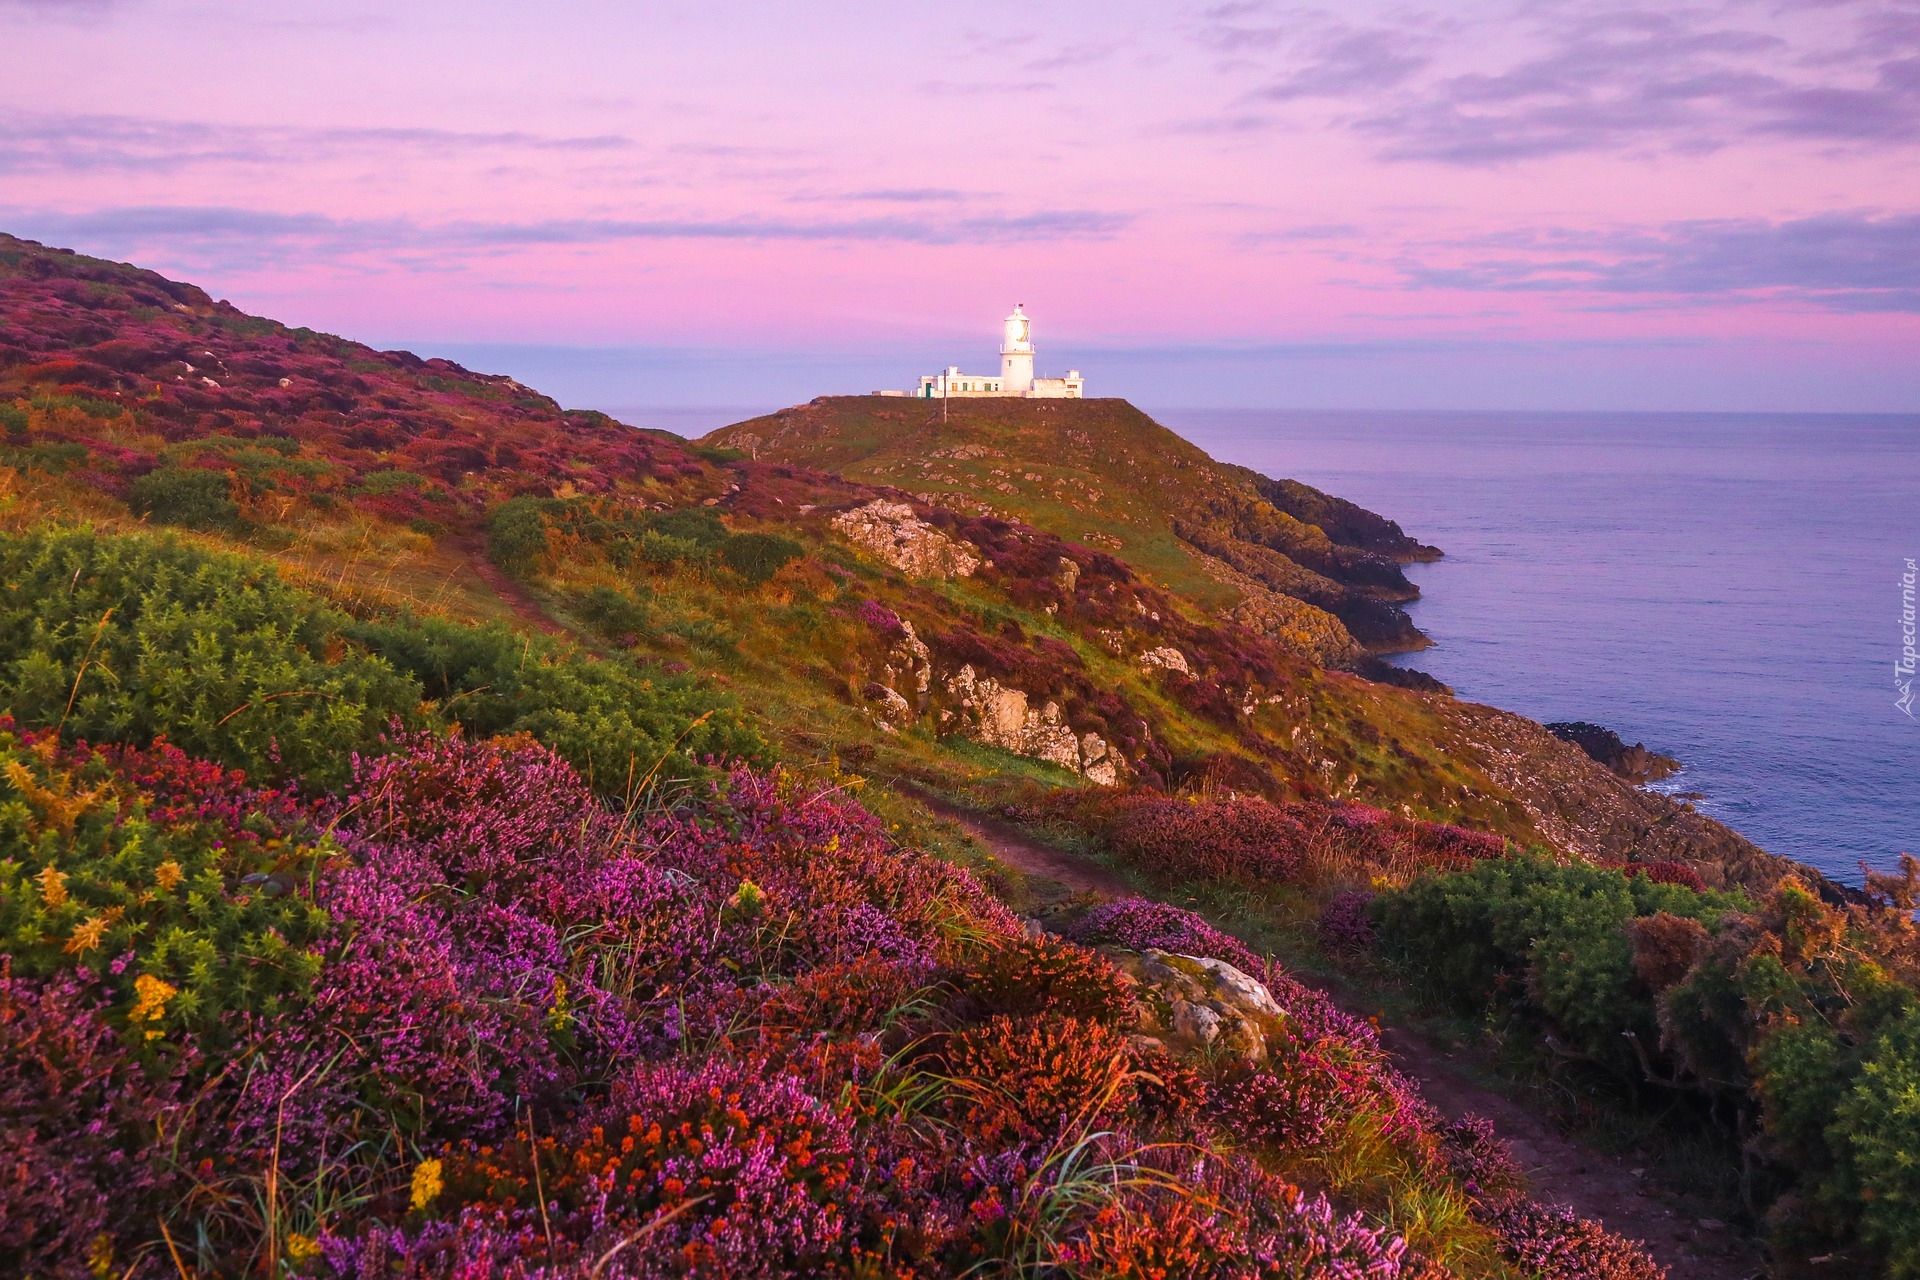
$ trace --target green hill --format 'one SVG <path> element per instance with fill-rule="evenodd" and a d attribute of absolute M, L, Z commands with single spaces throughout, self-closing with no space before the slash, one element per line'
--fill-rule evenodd
<path fill-rule="evenodd" d="M 1398 564 L 1441 554 L 1405 535 L 1396 523 L 1306 486 L 1218 462 L 1123 400 L 978 399 L 950 403 L 868 396 L 826 398 L 714 431 L 702 443 L 740 450 L 754 459 L 834 470 L 851 478 L 903 488 L 930 504 L 1023 521 L 1120 556 L 1161 585 L 1259 626 L 1261 614 L 1288 616 L 1304 631 L 1344 631 L 1371 653 L 1418 649 L 1427 643 L 1397 604 L 1418 596 Z M 1348 663 L 1356 656 L 1340 638 L 1307 646 L 1312 656 Z M 1341 625 L 1273 599 L 1273 594 L 1301 603 Z"/>

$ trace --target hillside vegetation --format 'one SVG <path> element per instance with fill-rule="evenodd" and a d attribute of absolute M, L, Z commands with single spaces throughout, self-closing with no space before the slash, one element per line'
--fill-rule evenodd
<path fill-rule="evenodd" d="M 967 400 L 951 404 L 871 396 L 826 398 L 713 432 L 707 443 L 741 450 L 758 460 L 810 466 L 908 490 L 930 505 L 1030 523 L 1086 545 L 1111 550 L 1159 583 L 1260 629 L 1313 632 L 1300 647 L 1317 657 L 1349 662 L 1362 650 L 1381 652 L 1423 647 L 1426 642 L 1397 605 L 1419 594 L 1398 566 L 1409 560 L 1438 558 L 1440 551 L 1409 538 L 1391 521 L 1297 482 L 1272 480 L 1243 468 L 1221 464 L 1122 400 Z"/>
<path fill-rule="evenodd" d="M 1741 1163 L 1742 1213 L 1789 1257 L 1836 1251 L 1852 1265 L 1915 1274 L 1913 955 L 1911 876 L 1849 897 L 1676 803 L 1637 791 L 1537 724 L 1370 678 L 1363 648 L 1391 646 L 1404 558 L 1430 554 L 1389 522 L 1310 489 L 1216 464 L 1122 403 L 970 405 L 944 425 L 882 416 L 926 407 L 867 398 L 818 402 L 695 444 L 560 407 L 514 382 L 257 319 L 152 273 L 4 238 L 0 270 L 0 1270 L 32 1276 L 469 1276 L 1656 1277 L 1661 1268 L 1603 1225 L 1537 1202 L 1491 1126 L 1429 1107 L 1378 1039 L 1270 953 L 1401 985 L 1503 1037 L 1556 1047 L 1590 1077 L 1666 1090 Z M 960 839 L 914 796 L 998 812 L 1129 877 L 1148 897 L 1067 901 Z"/>

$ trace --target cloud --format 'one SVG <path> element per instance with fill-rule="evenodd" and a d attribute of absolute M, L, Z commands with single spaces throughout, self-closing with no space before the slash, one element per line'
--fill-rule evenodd
<path fill-rule="evenodd" d="M 1400 86 L 1429 63 L 1425 40 L 1396 30 L 1343 27 L 1327 31 L 1305 42 L 1305 60 L 1278 81 L 1258 91 L 1255 96 L 1276 102 L 1309 97 L 1338 97 L 1371 94 Z"/>
<path fill-rule="evenodd" d="M 921 92 L 938 97 L 974 97 L 1007 94 L 1029 94 L 1055 91 L 1058 86 L 1050 81 L 1031 80 L 1027 81 L 998 81 L 958 82 L 941 80 L 926 82 L 919 86 Z"/>
<path fill-rule="evenodd" d="M 1920 141 L 1920 7 L 1911 0 L 1839 0 L 1816 4 L 1769 0 L 1723 0 L 1711 5 L 1638 6 L 1633 0 L 1514 1 L 1505 12 L 1475 19 L 1411 12 L 1394 25 L 1364 25 L 1318 11 L 1274 11 L 1242 5 L 1214 12 L 1196 36 L 1205 47 L 1259 58 L 1264 81 L 1240 100 L 1284 104 L 1325 103 L 1340 111 L 1329 122 L 1372 140 L 1382 158 L 1484 167 L 1555 155 L 1624 149 L 1697 153 L 1777 137 L 1856 147 L 1908 146 Z"/>
<path fill-rule="evenodd" d="M 1036 72 L 1048 72 L 1094 64 L 1107 60 L 1119 46 L 1110 42 L 1089 42 L 1061 47 L 1050 54 L 1025 62 L 1024 69 Z"/>
<path fill-rule="evenodd" d="M 904 203 L 960 202 L 972 198 L 971 193 L 951 188 L 883 188 L 850 192 L 838 198 L 857 201 Z"/>
<path fill-rule="evenodd" d="M 1410 260 L 1401 264 L 1407 283 L 1417 288 L 1615 295 L 1617 305 L 1652 307 L 1701 304 L 1746 305 L 1758 302 L 1795 303 L 1835 312 L 1920 312 L 1920 214 L 1875 216 L 1861 213 L 1833 213 L 1793 220 L 1727 219 L 1678 222 L 1657 228 L 1633 228 L 1587 233 L 1561 231 L 1507 235 L 1436 248 L 1433 254 L 1456 259 L 1445 264 Z"/>
<path fill-rule="evenodd" d="M 440 154 L 457 151 L 594 153 L 626 151 L 638 144 L 622 135 L 552 136 L 520 132 L 470 132 L 417 128 L 312 128 L 221 124 L 108 115 L 72 115 L 0 110 L 0 173 L 115 171 L 174 171 L 197 165 L 238 164 L 277 165 L 310 162 L 322 158 L 396 150 Z"/>
<path fill-rule="evenodd" d="M 992 244 L 1094 239 L 1112 236 L 1130 223 L 1129 216 L 1086 210 L 1043 210 L 1019 215 L 934 218 L 881 217 L 814 221 L 755 218 L 697 220 L 552 219 L 526 222 L 467 221 L 425 225 L 409 219 L 345 219 L 317 213 L 289 213 L 228 207 L 135 206 L 76 213 L 0 209 L 8 226 L 32 238 L 110 253 L 160 246 L 225 270 L 251 270 L 291 260 L 351 260 L 425 268 L 455 263 L 478 252 L 651 240 L 729 240 L 755 242 L 896 243 L 931 245 Z"/>
<path fill-rule="evenodd" d="M 119 0 L 0 0 L 0 14 L 11 12 L 70 20 L 84 20 L 102 17 L 119 6 Z"/>

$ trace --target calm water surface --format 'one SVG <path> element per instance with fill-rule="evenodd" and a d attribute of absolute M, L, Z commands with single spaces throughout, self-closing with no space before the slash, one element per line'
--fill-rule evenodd
<path fill-rule="evenodd" d="M 1411 613 L 1437 647 L 1405 659 L 1470 697 L 1542 720 L 1590 719 L 1682 760 L 1687 768 L 1660 789 L 1705 793 L 1699 807 L 1766 847 L 1858 884 L 1860 863 L 1889 868 L 1900 850 L 1920 852 L 1920 725 L 1895 708 L 1901 574 L 1906 557 L 1920 557 L 1920 416 L 1287 412 L 1160 410 L 1154 416 L 1222 459 L 1309 483 L 1398 520 L 1410 535 L 1444 548 L 1445 560 L 1408 569 L 1424 594 Z"/>

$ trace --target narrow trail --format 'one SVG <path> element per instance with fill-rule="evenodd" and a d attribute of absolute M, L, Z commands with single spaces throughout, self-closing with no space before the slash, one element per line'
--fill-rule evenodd
<path fill-rule="evenodd" d="M 484 539 L 476 535 L 460 539 L 458 545 L 475 575 L 507 605 L 521 621 L 551 635 L 566 635 L 566 629 L 548 617 L 524 586 L 496 566 L 488 556 Z"/>
<path fill-rule="evenodd" d="M 1674 1197 L 1649 1184 L 1625 1159 L 1594 1151 L 1561 1134 L 1548 1120 L 1473 1079 L 1465 1061 L 1413 1029 L 1383 1026 L 1382 1040 L 1400 1068 L 1419 1082 L 1427 1099 L 1451 1119 L 1473 1112 L 1492 1121 L 1526 1171 L 1537 1199 L 1566 1205 L 1623 1236 L 1643 1242 L 1655 1259 L 1671 1269 L 1671 1280 L 1750 1280 L 1768 1273 L 1757 1247 L 1722 1223 L 1690 1217 Z M 996 857 L 1027 874 L 1052 880 L 1074 892 L 1105 898 L 1133 896 L 1138 892 L 1115 874 L 1078 856 L 1045 846 L 1009 825 L 914 790 L 915 797 L 983 843 Z M 1322 982 L 1320 986 L 1342 1007 L 1363 1017 L 1371 1013 L 1353 990 Z"/>

